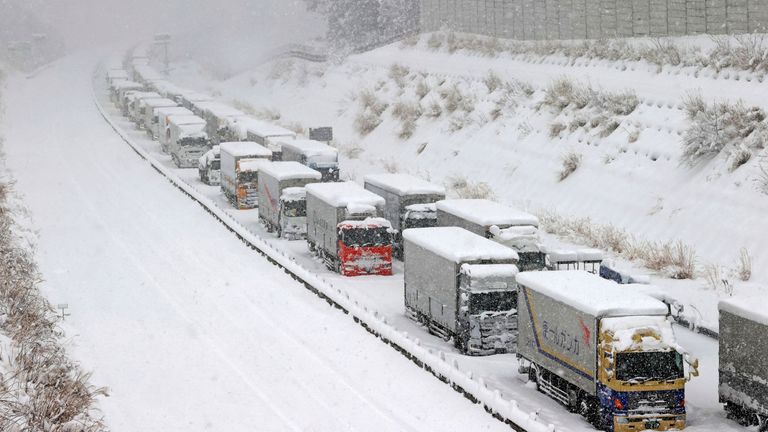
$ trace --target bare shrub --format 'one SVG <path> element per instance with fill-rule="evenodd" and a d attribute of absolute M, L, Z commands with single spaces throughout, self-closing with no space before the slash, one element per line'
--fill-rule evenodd
<path fill-rule="evenodd" d="M 436 32 L 431 34 L 427 41 L 427 46 L 433 50 L 437 50 L 441 48 L 444 42 L 444 37 L 442 33 Z"/>
<path fill-rule="evenodd" d="M 493 93 L 494 92 L 503 86 L 503 81 L 494 71 L 490 70 L 486 76 L 483 81 L 488 89 L 489 93 Z"/>
<path fill-rule="evenodd" d="M 641 130 L 637 129 L 634 129 L 628 136 L 628 142 L 631 143 L 637 142 L 641 133 Z"/>
<path fill-rule="evenodd" d="M 423 111 L 425 116 L 432 118 L 438 118 L 442 116 L 442 107 L 437 100 L 433 99 L 428 103 L 426 108 Z"/>
<path fill-rule="evenodd" d="M 388 161 L 383 163 L 383 168 L 385 172 L 394 174 L 399 172 L 400 168 L 397 162 L 392 160 L 393 161 Z"/>
<path fill-rule="evenodd" d="M 562 168 L 559 174 L 559 182 L 564 180 L 577 170 L 581 163 L 582 157 L 581 155 L 574 152 L 569 152 L 562 156 Z"/>
<path fill-rule="evenodd" d="M 400 89 L 404 89 L 407 84 L 407 78 L 410 73 L 410 69 L 408 67 L 395 63 L 390 66 L 388 74 L 389 78 L 393 80 L 397 85 Z"/>
<path fill-rule="evenodd" d="M 449 113 L 453 113 L 461 106 L 463 101 L 465 97 L 462 93 L 457 84 L 453 85 L 448 87 L 441 90 L 440 93 L 441 98 L 444 100 L 445 111 Z"/>
<path fill-rule="evenodd" d="M 381 116 L 376 114 L 375 112 L 368 111 L 364 111 L 359 113 L 355 119 L 354 124 L 356 131 L 362 136 L 367 135 L 377 128 L 382 122 Z"/>
<path fill-rule="evenodd" d="M 256 111 L 255 116 L 265 120 L 272 121 L 276 121 L 280 120 L 282 116 L 278 109 L 271 107 L 266 107 Z"/>
<path fill-rule="evenodd" d="M 449 118 L 449 130 L 452 132 L 456 132 L 463 129 L 471 123 L 471 120 L 465 112 L 464 114 L 458 114 L 454 115 Z"/>
<path fill-rule="evenodd" d="M 465 177 L 458 175 L 457 176 L 453 176 L 448 179 L 448 187 L 455 192 L 458 197 L 464 199 L 495 199 L 495 194 L 489 185 L 484 182 L 478 182 L 476 183 L 468 181 Z"/>
<path fill-rule="evenodd" d="M 257 116 L 257 109 L 253 105 L 246 101 L 237 99 L 231 101 L 233 107 L 245 113 L 253 116 Z"/>
<path fill-rule="evenodd" d="M 752 153 L 749 149 L 742 145 L 737 147 L 730 155 L 730 161 L 729 170 L 732 172 L 748 162 L 752 158 Z"/>
<path fill-rule="evenodd" d="M 569 131 L 573 132 L 587 125 L 587 121 L 585 118 L 581 117 L 576 117 L 570 122 L 569 127 Z"/>
<path fill-rule="evenodd" d="M 358 143 L 354 143 L 350 145 L 344 145 L 340 147 L 341 154 L 350 159 L 358 159 L 365 149 L 361 148 Z"/>
<path fill-rule="evenodd" d="M 749 281 L 752 276 L 752 261 L 749 252 L 746 248 L 741 248 L 739 252 L 738 260 L 737 261 L 735 271 L 736 276 L 742 281 Z"/>
<path fill-rule="evenodd" d="M 704 278 L 709 288 L 714 291 L 718 291 L 724 282 L 721 271 L 721 267 L 716 264 L 709 263 L 703 266 L 704 274 Z"/>
<path fill-rule="evenodd" d="M 358 96 L 358 100 L 362 106 L 363 110 L 369 110 L 376 115 L 381 116 L 388 107 L 388 104 L 382 101 L 373 91 L 365 89 L 360 92 Z"/>
<path fill-rule="evenodd" d="M 639 100 L 636 94 L 633 90 L 625 90 L 618 92 L 595 92 L 591 95 L 595 105 L 604 111 L 608 112 L 615 115 L 628 115 L 632 113 L 639 104 Z"/>
<path fill-rule="evenodd" d="M 688 91 L 684 96 L 682 102 L 685 111 L 689 119 L 694 119 L 701 112 L 706 111 L 707 105 L 700 91 Z"/>
<path fill-rule="evenodd" d="M 424 98 L 431 90 L 431 89 L 424 78 L 421 78 L 418 82 L 415 89 L 415 92 L 419 99 L 420 100 Z"/>
<path fill-rule="evenodd" d="M 299 122 L 291 122 L 283 124 L 283 127 L 287 128 L 287 129 L 292 131 L 298 135 L 305 135 L 306 133 L 306 128 Z"/>
<path fill-rule="evenodd" d="M 620 126 L 620 122 L 614 119 L 613 119 L 604 125 L 604 126 L 599 135 L 601 138 L 605 138 L 609 136 Z"/>
<path fill-rule="evenodd" d="M 549 125 L 549 136 L 552 140 L 553 139 L 559 136 L 562 131 L 566 130 L 567 127 L 562 123 L 557 122 Z"/>
<path fill-rule="evenodd" d="M 416 123 L 423 113 L 420 105 L 418 102 L 404 101 L 400 101 L 393 105 L 392 116 L 401 121 L 401 130 L 398 136 L 402 139 L 407 139 L 412 136 L 416 129 Z"/>

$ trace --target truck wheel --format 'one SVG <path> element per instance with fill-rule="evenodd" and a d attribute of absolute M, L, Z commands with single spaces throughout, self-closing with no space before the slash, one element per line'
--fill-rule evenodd
<path fill-rule="evenodd" d="M 568 399 L 568 403 L 567 408 L 569 412 L 575 413 L 579 411 L 580 407 L 578 393 L 575 389 L 572 388 L 567 391 Z"/>
<path fill-rule="evenodd" d="M 596 400 L 586 395 L 581 394 L 580 400 L 578 404 L 578 413 L 583 417 L 591 424 L 597 427 L 598 425 L 598 419 L 596 407 Z"/>
<path fill-rule="evenodd" d="M 279 226 L 276 230 L 276 234 L 278 238 L 282 238 L 282 230 Z"/>

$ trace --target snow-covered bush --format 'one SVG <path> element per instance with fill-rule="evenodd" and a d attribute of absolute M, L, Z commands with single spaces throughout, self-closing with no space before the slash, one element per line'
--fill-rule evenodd
<path fill-rule="evenodd" d="M 734 104 L 719 102 L 710 105 L 702 101 L 699 96 L 688 96 L 684 102 L 690 125 L 685 133 L 683 141 L 683 159 L 690 163 L 695 163 L 701 159 L 718 155 L 727 145 L 740 145 L 757 130 L 763 131 L 766 114 L 760 107 L 748 107 L 740 101 Z"/>
<path fill-rule="evenodd" d="M 430 118 L 438 118 L 442 116 L 442 107 L 439 102 L 439 101 L 435 99 L 431 99 L 426 105 L 427 106 L 423 109 L 424 115 Z"/>
<path fill-rule="evenodd" d="M 362 112 L 357 115 L 354 122 L 354 126 L 357 132 L 362 136 L 367 135 L 377 128 L 382 122 L 381 114 L 380 116 L 373 112 L 367 110 Z"/>
<path fill-rule="evenodd" d="M 592 96 L 592 102 L 599 108 L 604 111 L 612 114 L 625 116 L 631 114 L 639 104 L 639 100 L 634 90 L 629 89 L 619 92 L 605 92 L 607 91 L 597 92 L 592 91 L 586 92 Z"/>
<path fill-rule="evenodd" d="M 600 132 L 599 135 L 601 138 L 605 138 L 609 136 L 620 126 L 620 122 L 614 119 L 612 119 L 605 124 L 603 128 Z"/>
<path fill-rule="evenodd" d="M 367 110 L 376 115 L 380 117 L 388 107 L 388 104 L 381 100 L 373 91 L 365 89 L 360 92 L 358 99 L 364 111 Z"/>
<path fill-rule="evenodd" d="M 502 79 L 494 72 L 490 69 L 483 81 L 488 89 L 489 93 L 493 93 L 498 89 L 502 87 L 503 83 Z"/>
<path fill-rule="evenodd" d="M 446 112 L 451 113 L 460 110 L 467 112 L 471 112 L 474 108 L 474 99 L 469 95 L 465 95 L 456 83 L 446 88 L 441 89 L 440 94 L 441 97 L 444 101 L 444 107 Z"/>
<path fill-rule="evenodd" d="M 740 145 L 731 153 L 730 158 L 729 170 L 732 172 L 748 162 L 752 157 L 752 153 L 749 149 L 742 145 Z"/>
<path fill-rule="evenodd" d="M 581 155 L 571 151 L 563 155 L 562 160 L 562 168 L 559 174 L 559 182 L 564 180 L 577 170 L 581 163 L 582 159 Z"/>
<path fill-rule="evenodd" d="M 433 32 L 429 37 L 427 41 L 427 46 L 433 50 L 437 50 L 441 48 L 444 42 L 444 34 L 441 32 Z"/>
<path fill-rule="evenodd" d="M 393 80 L 397 85 L 400 89 L 404 89 L 407 84 L 407 78 L 410 73 L 410 69 L 408 67 L 395 63 L 390 66 L 388 74 L 389 78 Z"/>
<path fill-rule="evenodd" d="M 423 99 L 426 95 L 430 93 L 431 89 L 429 85 L 424 77 L 421 77 L 417 83 L 415 90 L 416 95 L 418 96 L 419 100 Z"/>
<path fill-rule="evenodd" d="M 553 139 L 558 137 L 562 131 L 566 129 L 567 128 L 565 124 L 558 122 L 556 122 L 549 125 L 549 137 Z"/>
<path fill-rule="evenodd" d="M 457 175 L 448 178 L 448 188 L 454 192 L 459 198 L 466 199 L 495 199 L 495 194 L 489 185 L 484 182 L 472 182 L 467 180 L 465 176 Z"/>
<path fill-rule="evenodd" d="M 738 278 L 742 281 L 750 281 L 752 274 L 752 261 L 749 252 L 745 247 L 740 249 L 735 269 L 735 273 Z"/>
<path fill-rule="evenodd" d="M 722 69 L 730 67 L 743 70 L 758 71 L 768 71 L 768 47 L 765 42 L 765 35 L 761 34 L 747 34 L 745 35 L 711 37 L 714 43 L 714 47 L 707 57 L 711 62 L 709 65 L 719 72 Z"/>

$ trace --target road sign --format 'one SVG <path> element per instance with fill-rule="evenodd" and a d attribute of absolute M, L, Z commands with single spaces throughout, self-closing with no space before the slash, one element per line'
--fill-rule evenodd
<path fill-rule="evenodd" d="M 327 142 L 333 141 L 333 131 L 332 127 L 321 127 L 317 128 L 309 128 L 309 138 L 312 140 Z"/>

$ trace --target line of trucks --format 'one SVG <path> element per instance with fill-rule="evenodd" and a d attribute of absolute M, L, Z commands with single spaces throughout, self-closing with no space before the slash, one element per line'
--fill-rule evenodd
<path fill-rule="evenodd" d="M 698 363 L 676 341 L 666 303 L 606 279 L 616 279 L 616 274 L 604 274 L 602 252 L 590 249 L 575 251 L 547 250 L 539 240 L 536 216 L 484 199 L 446 199 L 445 188 L 406 174 L 374 174 L 364 177 L 364 185 L 339 181 L 338 151 L 323 143 L 295 138 L 297 134 L 212 103 L 209 97 L 180 89 L 160 79 L 152 81 L 145 76 L 154 76 L 141 57 L 107 73 L 113 103 L 162 145 L 179 168 L 197 166 L 202 183 L 219 187 L 236 209 L 258 209 L 259 219 L 267 231 L 289 240 L 306 240 L 311 251 L 331 269 L 345 276 L 392 275 L 393 257 L 404 262 L 404 304 L 406 314 L 436 335 L 453 342 L 459 351 L 468 355 L 516 353 L 520 370 L 541 391 L 581 415 L 598 429 L 616 432 L 681 429 L 686 425 L 685 382 L 698 374 Z M 756 425 L 765 430 L 768 417 L 768 315 L 754 312 L 755 306 L 728 300 L 720 303 L 720 399 L 730 417 L 745 425 Z"/>

